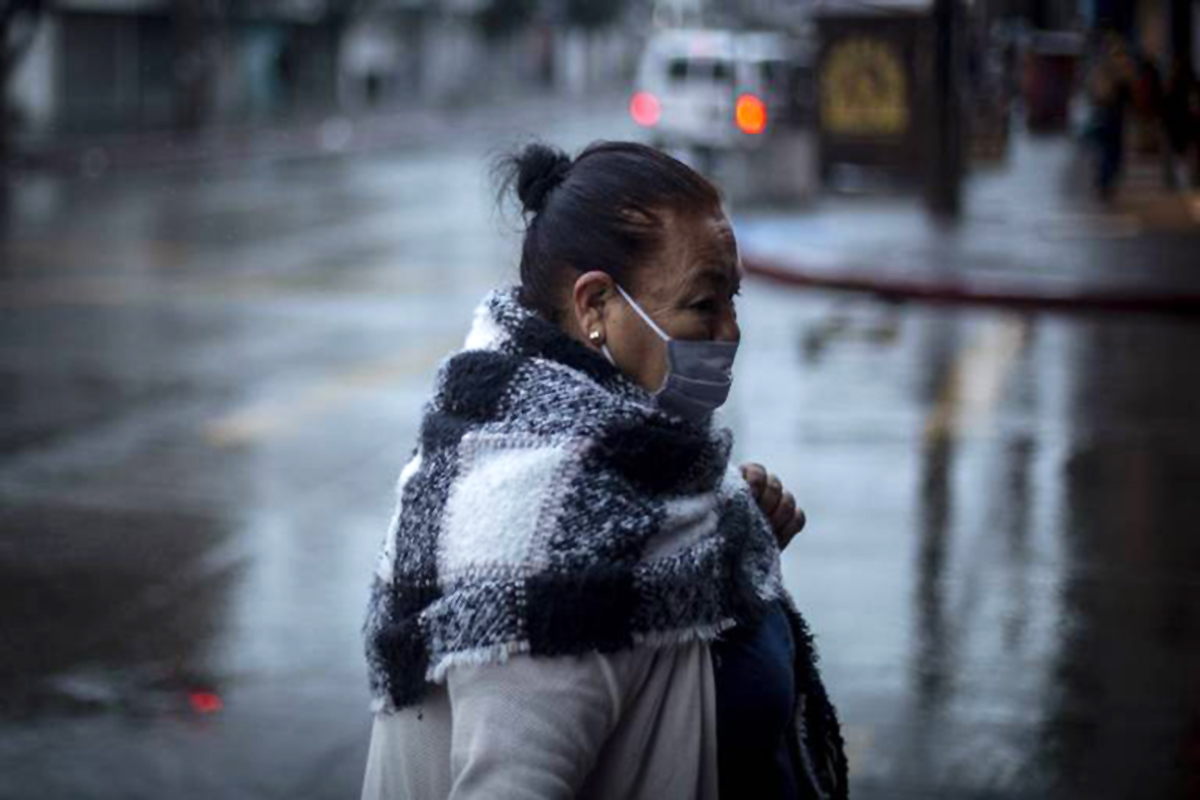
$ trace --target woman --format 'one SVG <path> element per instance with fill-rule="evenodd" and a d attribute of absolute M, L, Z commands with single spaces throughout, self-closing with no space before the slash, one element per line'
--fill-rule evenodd
<path fill-rule="evenodd" d="M 1098 198 L 1106 202 L 1113 198 L 1123 169 L 1124 159 L 1124 131 L 1127 110 L 1131 103 L 1134 68 L 1123 40 L 1115 34 L 1109 34 L 1104 39 L 1099 57 L 1092 69 L 1089 79 L 1089 91 L 1092 102 L 1092 132 L 1098 148 L 1094 186 Z"/>
<path fill-rule="evenodd" d="M 442 366 L 413 458 L 400 474 L 397 511 L 381 556 L 365 630 L 376 713 L 363 798 L 785 798 L 846 796 L 846 765 L 836 716 L 820 682 L 809 635 L 780 582 L 779 551 L 805 523 L 792 497 L 759 465 L 729 468 L 730 433 L 712 423 L 712 412 L 726 399 L 740 334 L 733 305 L 740 278 L 736 243 L 714 187 L 683 164 L 653 149 L 633 143 L 597 143 L 575 158 L 535 144 L 504 164 L 527 216 L 519 289 L 491 293 L 480 307 L 464 348 Z"/>
<path fill-rule="evenodd" d="M 1200 144 L 1197 140 L 1200 130 L 1197 125 L 1200 108 L 1200 90 L 1190 64 L 1186 59 L 1176 56 L 1172 61 L 1164 91 L 1163 118 L 1162 122 L 1164 135 L 1163 152 L 1164 180 L 1167 187 L 1173 189 L 1188 185 L 1185 176 L 1189 153 L 1195 151 L 1192 185 L 1200 187 Z"/>

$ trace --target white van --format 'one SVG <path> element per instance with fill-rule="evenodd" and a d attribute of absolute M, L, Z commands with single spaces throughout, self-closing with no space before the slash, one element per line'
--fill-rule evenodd
<path fill-rule="evenodd" d="M 639 64 L 630 110 L 634 121 L 646 129 L 653 144 L 668 150 L 720 151 L 752 149 L 777 132 L 805 124 L 812 118 L 813 104 L 812 52 L 803 43 L 781 34 L 707 29 L 667 29 L 650 37 Z"/>

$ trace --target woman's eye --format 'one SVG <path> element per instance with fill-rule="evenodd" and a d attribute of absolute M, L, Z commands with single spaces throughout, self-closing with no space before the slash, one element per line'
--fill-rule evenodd
<path fill-rule="evenodd" d="M 702 312 L 711 312 L 715 310 L 716 306 L 715 300 L 710 298 L 693 303 L 690 307 L 694 310 Z"/>

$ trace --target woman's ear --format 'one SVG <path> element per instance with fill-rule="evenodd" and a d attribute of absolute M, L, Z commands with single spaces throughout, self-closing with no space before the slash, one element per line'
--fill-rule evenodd
<path fill-rule="evenodd" d="M 602 271 L 590 271 L 579 276 L 573 288 L 573 304 L 574 318 L 581 336 L 588 344 L 597 347 L 604 343 L 607 336 L 605 306 L 614 293 L 612 278 Z"/>

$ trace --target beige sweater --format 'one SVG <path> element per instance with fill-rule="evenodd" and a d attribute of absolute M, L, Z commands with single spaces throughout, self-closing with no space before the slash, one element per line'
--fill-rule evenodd
<path fill-rule="evenodd" d="M 708 643 L 697 642 L 661 648 L 640 647 L 609 655 L 592 654 L 554 658 L 512 657 L 501 665 L 457 667 L 448 672 L 446 684 L 435 686 L 422 704 L 392 714 L 378 713 L 374 721 L 362 795 L 363 800 L 493 800 L 571 798 L 614 800 L 716 799 L 717 795 L 715 686 Z"/>

